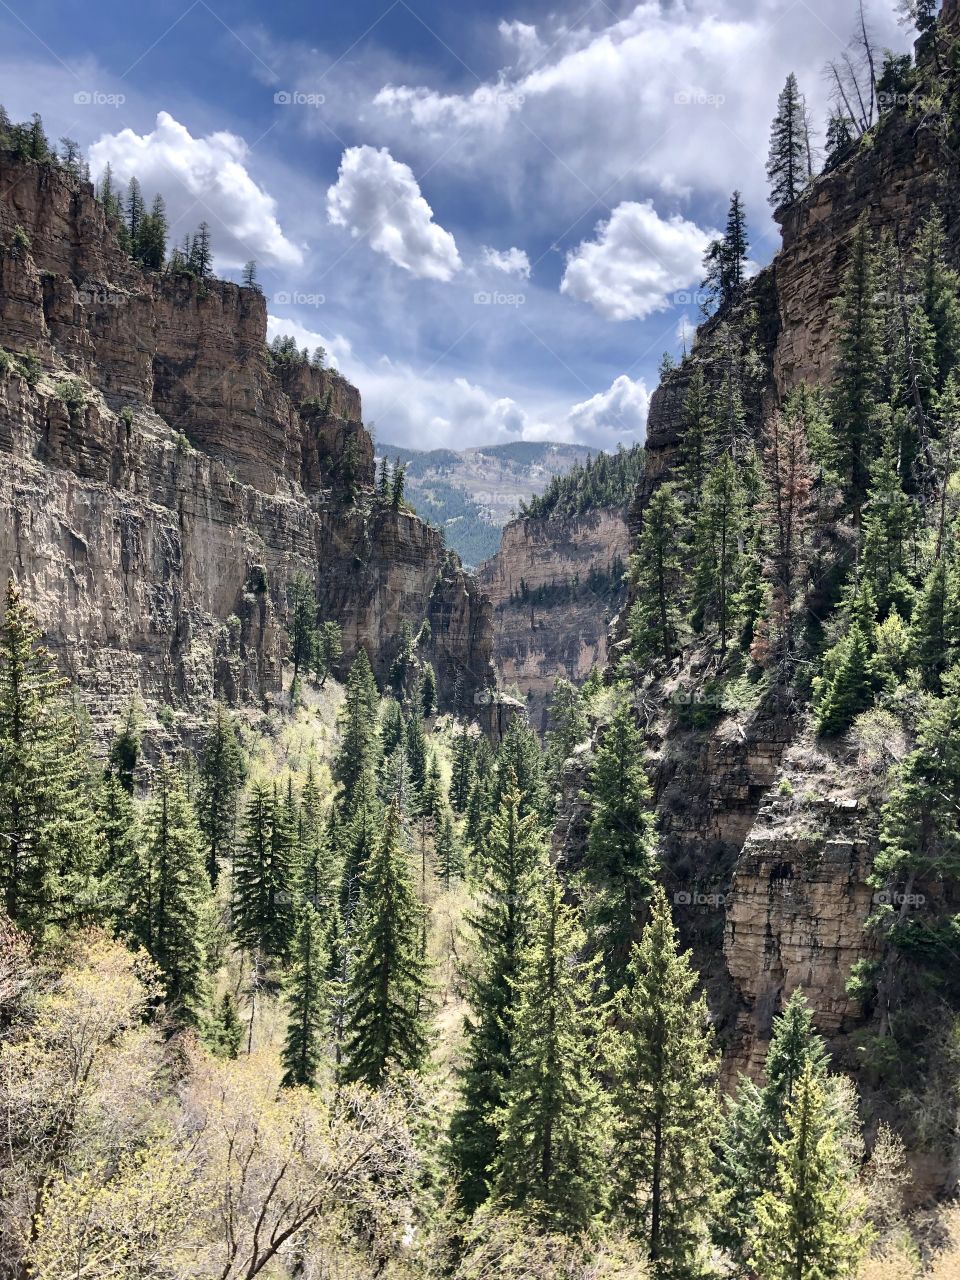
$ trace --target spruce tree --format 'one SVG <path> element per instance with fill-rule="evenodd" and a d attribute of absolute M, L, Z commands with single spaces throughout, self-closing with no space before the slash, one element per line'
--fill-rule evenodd
<path fill-rule="evenodd" d="M 314 674 L 320 687 L 322 688 L 330 674 L 334 672 L 343 654 L 342 628 L 335 621 L 327 620 L 322 623 L 318 629 L 314 655 Z"/>
<path fill-rule="evenodd" d="M 139 182 L 135 177 L 131 177 L 128 186 L 126 205 L 126 222 L 130 245 L 130 250 L 134 257 L 139 257 L 140 251 L 140 237 L 143 219 L 145 215 L 145 204 Z"/>
<path fill-rule="evenodd" d="M 315 1082 L 327 1035 L 327 974 L 330 958 L 326 949 L 324 932 L 320 915 L 308 901 L 299 910 L 291 951 L 291 962 L 284 984 L 284 1001 L 288 1015 L 288 1025 L 282 1055 L 284 1070 L 282 1086 L 288 1087 L 299 1085 L 312 1086 Z"/>
<path fill-rule="evenodd" d="M 233 1061 L 238 1057 L 243 1041 L 244 1031 L 240 1018 L 236 999 L 232 992 L 226 991 L 217 1007 L 216 1014 L 209 1029 L 207 1039 L 216 1055 Z"/>
<path fill-rule="evenodd" d="M 242 283 L 243 287 L 252 289 L 258 292 L 261 291 L 257 276 L 257 266 L 256 261 L 251 259 L 244 264 L 242 278 Z"/>
<path fill-rule="evenodd" d="M 197 804 L 198 820 L 205 844 L 207 872 L 212 886 L 217 884 L 220 861 L 226 850 L 231 849 L 235 831 L 238 799 L 246 776 L 246 759 L 232 718 L 222 705 L 218 703 L 199 754 L 199 770 Z"/>
<path fill-rule="evenodd" d="M 460 1080 L 460 1101 L 451 1124 L 451 1140 L 460 1198 L 466 1208 L 474 1209 L 486 1198 L 499 1139 L 502 1109 L 514 1058 L 515 1031 L 520 965 L 531 940 L 536 891 L 542 882 L 546 863 L 545 845 L 535 814 L 521 812 L 522 798 L 514 776 L 502 800 L 486 840 L 476 910 L 467 918 L 476 938 L 475 961 L 468 974 L 468 1000 L 471 1011 L 465 1021 L 466 1046 Z"/>
<path fill-rule="evenodd" d="M 259 780 L 252 786 L 243 821 L 240 841 L 235 857 L 232 910 L 233 931 L 237 944 L 257 956 L 281 957 L 285 954 L 290 940 L 292 893 L 294 885 L 294 870 L 292 864 L 292 833 L 286 808 L 276 789 Z"/>
<path fill-rule="evenodd" d="M 410 771 L 411 783 L 418 802 L 426 782 L 427 766 L 427 751 L 425 730 L 420 706 L 415 703 L 407 720 L 406 733 L 406 748 Z"/>
<path fill-rule="evenodd" d="M 19 925 L 38 932 L 51 923 L 65 924 L 80 914 L 96 913 L 96 889 L 92 882 L 98 860 L 90 780 L 81 748 L 76 720 L 65 698 L 66 682 L 58 676 L 52 654 L 42 645 L 39 629 L 15 582 L 8 580 L 4 615 L 0 627 L 0 890 L 6 915 Z"/>
<path fill-rule="evenodd" d="M 435 843 L 434 863 L 436 875 L 446 889 L 450 889 L 451 881 L 462 876 L 464 866 L 462 848 L 457 837 L 451 812 L 447 809 L 442 814 L 438 821 Z"/>
<path fill-rule="evenodd" d="M 380 762 L 381 744 L 377 721 L 379 694 L 366 651 L 361 648 L 352 664 L 347 682 L 345 697 L 338 719 L 341 742 L 334 764 L 334 778 L 341 786 L 343 812 L 351 816 L 358 800 L 370 786 Z"/>
<path fill-rule="evenodd" d="M 819 732 L 828 736 L 835 736 L 847 730 L 857 715 L 871 706 L 874 698 L 875 677 L 872 669 L 870 646 L 861 623 L 856 620 L 825 657 L 823 675 L 814 680 L 814 699 L 816 723 Z"/>
<path fill-rule="evenodd" d="M 655 822 L 652 807 L 652 794 L 644 768 L 644 746 L 631 703 L 625 699 L 618 708 L 599 743 L 589 776 L 590 817 L 584 875 L 590 894 L 587 917 L 591 941 L 603 957 L 607 981 L 612 990 L 620 986 L 633 944 L 638 936 L 641 913 L 651 892 L 656 870 Z"/>
<path fill-rule="evenodd" d="M 795 402 L 788 405 L 785 413 L 773 412 L 768 423 L 763 456 L 764 471 L 767 485 L 765 511 L 770 529 L 770 545 L 766 568 L 772 584 L 774 618 L 776 626 L 778 655 L 783 662 L 790 662 L 795 650 L 795 614 L 807 560 L 807 540 L 813 482 L 804 417 Z"/>
<path fill-rule="evenodd" d="M 694 533 L 695 578 L 694 601 L 699 619 L 706 625 L 716 628 L 721 655 L 725 654 L 736 620 L 736 595 L 741 567 L 741 545 L 744 529 L 744 492 L 737 468 L 729 453 L 725 453 L 708 475 Z"/>
<path fill-rule="evenodd" d="M 450 799 L 456 811 L 462 814 L 466 809 L 473 782 L 474 741 L 468 725 L 465 721 L 454 738 L 452 750 L 452 770 Z"/>
<path fill-rule="evenodd" d="M 756 1225 L 750 1237 L 750 1264 L 761 1280 L 815 1280 L 852 1275 L 867 1243 L 868 1233 L 859 1220 L 858 1206 L 852 1194 L 853 1174 L 838 1131 L 836 1112 L 826 1084 L 807 1064 L 786 1111 L 786 1135 L 782 1141 L 774 1141 L 775 1172 L 772 1186 L 763 1192 L 756 1204 Z"/>
<path fill-rule="evenodd" d="M 209 224 L 205 221 L 201 221 L 196 234 L 191 243 L 189 257 L 189 266 L 193 273 L 201 280 L 205 280 L 210 276 L 212 269 L 212 255 L 211 240 Z"/>
<path fill-rule="evenodd" d="M 134 789 L 134 776 L 140 756 L 141 742 L 141 731 L 135 706 L 131 703 L 123 722 L 113 738 L 108 758 L 109 772 L 115 776 L 127 794 L 132 796 Z"/>
<path fill-rule="evenodd" d="M 791 72 L 787 77 L 784 87 L 779 96 L 777 111 L 771 130 L 769 158 L 767 165 L 767 175 L 771 184 L 770 203 L 775 210 L 791 204 L 799 197 L 810 178 L 808 163 L 808 142 L 805 109 L 795 74 Z"/>
<path fill-rule="evenodd" d="M 156 962 L 163 977 L 168 1000 L 178 1014 L 193 1023 L 198 1020 L 207 997 L 208 987 L 203 937 L 210 892 L 204 864 L 200 832 L 179 772 L 164 761 L 158 770 L 147 807 L 143 853 L 137 882 L 132 886 L 136 900 L 135 920 L 139 939 Z"/>
<path fill-rule="evenodd" d="M 293 666 L 291 689 L 291 702 L 296 698 L 300 670 L 311 669 L 314 665 L 318 640 L 316 592 L 313 585 L 305 574 L 299 573 L 294 578 L 289 589 L 289 616 L 290 655 Z"/>
<path fill-rule="evenodd" d="M 630 611 L 628 623 L 632 657 L 641 666 L 651 661 L 671 661 L 678 649 L 682 611 L 684 575 L 684 511 L 673 484 L 668 482 L 658 487 L 646 509 L 636 552 L 631 559 L 631 576 L 635 591 L 635 601 Z"/>
<path fill-rule="evenodd" d="M 632 1232 L 645 1243 L 654 1276 L 672 1280 L 703 1274 L 709 1225 L 717 1204 L 713 1146 L 717 1136 L 718 1096 L 715 1082 L 718 1062 L 704 996 L 694 997 L 699 980 L 687 953 L 679 953 L 677 935 L 665 895 L 659 887 L 654 895 L 650 920 L 634 949 L 617 1007 L 618 1031 L 613 1052 L 613 1097 L 615 1112 L 613 1153 L 617 1200 Z"/>
<path fill-rule="evenodd" d="M 546 766 L 555 790 L 560 785 L 564 765 L 576 747 L 584 741 L 589 731 L 589 722 L 584 709 L 582 693 L 576 687 L 562 676 L 557 676 L 554 682 L 549 711 L 549 726 L 546 736 Z"/>
<path fill-rule="evenodd" d="M 551 868 L 541 891 L 529 949 L 523 960 L 517 990 L 517 1005 L 511 1069 L 498 1122 L 501 1130 L 494 1187 L 499 1200 L 541 1224 L 574 1235 L 589 1229 L 606 1204 L 609 1143 L 609 1111 L 606 1096 L 600 1085 L 596 1052 L 600 1021 L 593 994 L 595 974 L 591 965 L 582 961 L 585 938 L 572 907 L 565 904 L 560 880 Z"/>
<path fill-rule="evenodd" d="M 429 1052 L 429 1035 L 422 1009 L 428 978 L 428 966 L 421 953 L 422 908 L 416 895 L 404 848 L 399 805 L 393 801 L 387 811 L 382 833 L 364 874 L 355 959 L 350 977 L 345 1034 L 344 1079 L 379 1088 L 393 1071 L 421 1071 Z"/>
<path fill-rule="evenodd" d="M 521 813 L 535 813 L 540 821 L 547 821 L 548 805 L 543 754 L 537 735 L 524 719 L 517 717 L 510 723 L 497 751 L 492 807 L 497 808 L 508 791 L 518 788 L 521 796 Z"/>
<path fill-rule="evenodd" d="M 734 190 L 731 198 L 725 231 L 721 238 L 712 242 L 706 251 L 704 259 L 705 275 L 703 286 L 707 291 L 711 302 L 721 308 L 735 304 L 742 296 L 748 252 L 748 243 L 745 213 L 740 193 Z"/>
<path fill-rule="evenodd" d="M 905 493 L 901 481 L 893 442 L 888 439 L 870 468 L 871 484 L 862 515 L 861 528 L 862 535 L 861 568 L 863 579 L 869 586 L 881 616 L 894 604 L 912 603 L 912 591 L 906 579 L 912 574 L 916 553 L 916 537 L 919 529 L 920 517 L 916 502 Z"/>
<path fill-rule="evenodd" d="M 960 590 L 958 586 L 956 570 L 942 556 L 935 561 L 924 581 L 913 612 L 910 633 L 911 660 L 919 670 L 927 689 L 935 693 L 940 691 L 942 674 L 956 657 L 960 638 Z"/>
<path fill-rule="evenodd" d="M 701 365 L 697 364 L 691 373 L 683 406 L 683 428 L 680 446 L 679 482 L 692 510 L 696 511 L 700 504 L 704 483 L 712 458 L 712 420 L 709 392 Z"/>
<path fill-rule="evenodd" d="M 434 668 L 431 663 L 426 663 L 420 688 L 420 700 L 423 717 L 428 720 L 438 709 L 437 698 L 437 682 Z"/>
<path fill-rule="evenodd" d="M 875 425 L 880 396 L 880 380 L 883 363 L 881 312 L 877 300 L 877 273 L 875 249 L 867 221 L 864 216 L 857 225 L 837 307 L 836 360 L 834 375 L 833 415 L 836 430 L 838 470 L 846 483 L 854 511 L 858 512 L 866 491 L 870 465 L 875 453 Z"/>

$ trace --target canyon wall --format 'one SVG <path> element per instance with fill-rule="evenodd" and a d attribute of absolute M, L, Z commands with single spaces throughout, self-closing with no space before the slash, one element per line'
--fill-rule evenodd
<path fill-rule="evenodd" d="M 606 663 L 608 627 L 622 600 L 624 591 L 611 575 L 623 573 L 629 555 L 631 538 L 624 511 L 605 507 L 574 517 L 525 517 L 510 522 L 504 527 L 499 552 L 478 571 L 481 585 L 493 608 L 493 657 L 502 682 L 518 688 L 527 702 L 530 723 L 539 730 L 544 728 L 550 695 L 557 674 L 580 684 L 595 666 Z"/>
<path fill-rule="evenodd" d="M 303 363 L 276 367 L 266 352 L 266 303 L 259 291 L 222 281 L 143 271 L 121 250 L 90 188 L 57 169 L 0 153 L 0 349 L 0 508 L 0 575 L 15 574 L 65 672 L 75 678 L 97 719 L 110 719 L 135 695 L 197 715 L 218 695 L 233 701 L 270 699 L 281 688 L 287 585 L 297 571 L 314 579 L 321 615 L 343 624 L 346 664 L 363 645 L 384 675 L 402 623 L 431 622 L 432 638 L 424 656 L 436 663 L 443 702 L 449 704 L 455 684 L 469 693 L 492 683 L 490 612 L 475 584 L 431 528 L 409 511 L 390 511 L 373 499 L 373 442 L 362 425 L 360 395 L 339 374 Z"/>

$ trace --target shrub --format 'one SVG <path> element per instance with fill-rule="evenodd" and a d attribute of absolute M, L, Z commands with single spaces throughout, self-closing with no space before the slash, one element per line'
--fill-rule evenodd
<path fill-rule="evenodd" d="M 81 383 L 75 379 L 63 379 L 56 382 L 53 389 L 54 393 L 64 404 L 72 417 L 82 411 L 87 402 L 87 395 Z"/>

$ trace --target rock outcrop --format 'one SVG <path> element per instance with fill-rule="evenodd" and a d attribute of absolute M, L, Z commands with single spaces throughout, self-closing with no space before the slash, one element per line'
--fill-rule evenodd
<path fill-rule="evenodd" d="M 623 597 L 621 579 L 630 550 L 630 532 L 623 510 L 605 507 L 574 517 L 524 517 L 505 525 L 499 552 L 479 569 L 480 582 L 493 607 L 494 660 L 502 682 L 519 688 L 527 700 L 530 723 L 539 730 L 545 727 L 546 709 L 557 674 L 580 684 L 596 665 L 605 665 L 607 654 L 607 631 Z"/>
<path fill-rule="evenodd" d="M 285 646 L 286 586 L 298 570 L 315 580 L 321 614 L 343 624 L 346 663 L 363 645 L 383 674 L 402 623 L 430 620 L 432 636 L 425 655 L 437 665 L 442 700 L 449 705 L 455 686 L 469 694 L 492 683 L 490 609 L 436 532 L 411 513 L 388 511 L 373 498 L 373 444 L 362 424 L 359 392 L 336 373 L 302 362 L 279 366 L 267 353 L 265 300 L 258 290 L 222 281 L 143 271 L 123 252 L 90 188 L 59 169 L 0 154 L 0 349 L 0 525 L 0 574 L 15 573 L 65 671 L 74 677 L 99 719 L 109 720 L 134 693 L 199 713 L 213 697 L 262 700 L 279 691 Z"/>

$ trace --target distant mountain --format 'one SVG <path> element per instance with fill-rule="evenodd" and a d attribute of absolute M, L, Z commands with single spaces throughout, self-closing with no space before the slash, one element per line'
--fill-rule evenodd
<path fill-rule="evenodd" d="M 475 566 L 496 553 L 499 546 L 501 527 L 520 510 L 520 505 L 547 490 L 552 479 L 585 462 L 597 452 L 581 445 L 559 443 L 518 441 L 499 445 L 479 447 L 458 451 L 448 449 L 418 450 L 378 443 L 378 453 L 392 460 L 399 458 L 407 466 L 407 497 L 423 517 L 444 528 L 448 545 L 455 549 L 467 565 Z"/>

